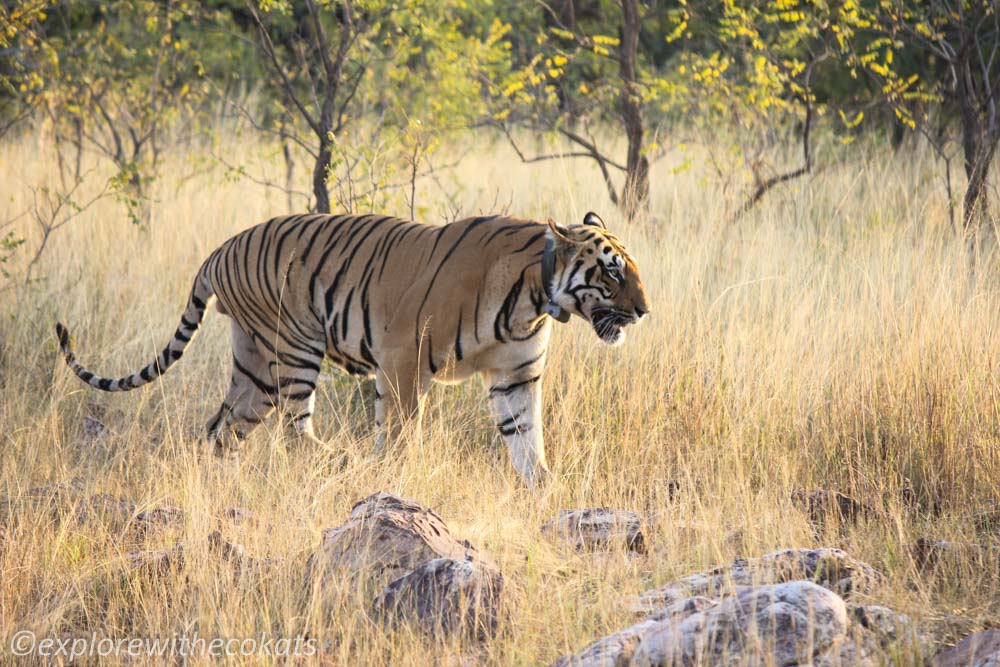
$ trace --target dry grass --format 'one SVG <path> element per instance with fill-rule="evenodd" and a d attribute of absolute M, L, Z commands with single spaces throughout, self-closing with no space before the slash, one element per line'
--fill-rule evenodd
<path fill-rule="evenodd" d="M 970 514 L 1000 501 L 1000 275 L 995 259 L 971 270 L 961 242 L 948 229 L 937 167 L 927 151 L 888 152 L 855 148 L 813 179 L 772 194 L 745 222 L 729 226 L 726 194 L 698 170 L 673 175 L 667 162 L 654 173 L 653 222 L 629 228 L 608 208 L 599 174 L 581 161 L 520 166 L 505 149 L 482 146 L 461 164 L 459 201 L 468 215 L 489 208 L 498 196 L 514 214 L 575 222 L 588 209 L 600 210 L 638 258 L 655 312 L 620 349 L 606 349 L 580 321 L 556 330 L 545 387 L 547 446 L 556 481 L 542 497 L 521 489 L 487 418 L 480 381 L 432 390 L 422 440 L 388 461 L 369 461 L 372 436 L 362 385 L 334 374 L 320 388 L 316 428 L 328 451 L 287 450 L 272 425 L 255 432 L 239 470 L 217 464 L 197 435 L 224 395 L 229 367 L 227 322 L 214 313 L 185 359 L 155 386 L 128 394 L 104 395 L 81 386 L 57 356 L 52 324 L 59 317 L 71 324 L 82 362 L 109 375 L 135 370 L 161 347 L 175 327 L 193 275 L 203 258 L 225 237 L 285 210 L 283 195 L 209 174 L 181 182 L 188 165 L 177 157 L 165 169 L 152 229 L 133 227 L 113 202 L 101 203 L 52 238 L 31 286 L 0 292 L 0 496 L 17 497 L 33 486 L 80 478 L 86 492 L 126 496 L 143 506 L 176 505 L 189 514 L 178 536 L 196 545 L 193 566 L 174 578 L 154 583 L 115 575 L 131 545 L 96 525 L 54 521 L 46 508 L 29 509 L 13 525 L 0 559 L 0 637 L 25 628 L 52 634 L 166 636 L 196 630 L 201 637 L 311 634 L 329 642 L 327 660 L 342 664 L 426 665 L 434 657 L 476 652 L 487 664 L 539 664 L 572 650 L 632 620 L 622 598 L 730 559 L 787 546 L 837 545 L 889 575 L 878 601 L 904 611 L 946 640 L 1000 620 L 998 553 L 930 571 L 919 571 L 908 552 L 909 543 L 926 535 L 968 542 L 983 541 Z M 459 536 L 470 539 L 501 565 L 509 583 L 511 616 L 497 639 L 482 646 L 429 644 L 407 629 L 386 633 L 372 620 L 358 590 L 332 611 L 308 594 L 302 561 L 323 528 L 341 524 L 353 502 L 381 489 L 434 506 Z M 560 508 L 600 505 L 651 512 L 648 556 L 583 556 L 545 538 L 538 529 Z M 287 560 L 275 574 L 239 578 L 210 565 L 203 544 L 219 508 L 237 505 L 256 513 L 261 523 L 234 533 L 250 554 Z M 29 186 L 56 180 L 55 165 L 36 138 L 0 147 L 1 221 L 30 204 Z M 788 497 L 797 488 L 840 489 L 878 508 L 879 518 L 818 537 Z M 437 186 L 425 182 L 418 193 L 432 222 L 445 202 Z M 83 419 L 98 416 L 112 432 L 103 444 L 84 438 Z M 331 465 L 344 449 L 353 456 L 343 472 Z M 682 489 L 672 502 L 665 491 L 672 480 Z"/>

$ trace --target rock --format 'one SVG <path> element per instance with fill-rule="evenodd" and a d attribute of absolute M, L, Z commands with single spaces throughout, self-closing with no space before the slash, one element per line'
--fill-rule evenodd
<path fill-rule="evenodd" d="M 34 487 L 29 489 L 18 495 L 6 497 L 0 500 L 0 519 L 14 518 L 27 509 L 44 510 L 50 511 L 54 519 L 81 494 L 84 484 L 82 478 L 77 477 L 64 482 Z"/>
<path fill-rule="evenodd" d="M 729 594 L 739 594 L 754 586 L 769 584 L 777 584 L 799 579 L 812 581 L 840 595 L 847 596 L 855 592 L 867 593 L 882 581 L 882 575 L 869 565 L 852 558 L 841 550 L 832 548 L 800 549 L 779 550 L 756 559 L 737 559 L 732 564 L 687 577 L 664 587 L 641 594 L 635 609 L 640 613 L 650 613 L 676 601 L 695 596 L 719 597 Z"/>
<path fill-rule="evenodd" d="M 646 553 L 646 542 L 640 517 L 635 512 L 608 508 L 562 510 L 556 518 L 546 523 L 542 528 L 543 532 L 571 540 L 578 550 L 599 550 L 621 545 L 631 551 L 642 553 Z"/>
<path fill-rule="evenodd" d="M 375 615 L 391 623 L 402 619 L 414 621 L 427 632 L 449 634 L 458 632 L 483 639 L 495 635 L 499 622 L 503 577 L 499 571 L 487 565 L 470 561 L 436 557 L 389 584 L 374 600 Z"/>
<path fill-rule="evenodd" d="M 810 491 L 802 490 L 796 490 L 791 493 L 791 503 L 807 514 L 811 523 L 818 527 L 855 522 L 859 519 L 873 514 L 873 510 L 868 506 L 847 495 L 836 491 L 819 489 Z"/>
<path fill-rule="evenodd" d="M 935 656 L 932 662 L 932 667 L 1000 667 L 1000 628 L 992 628 L 967 636 L 955 646 L 942 652 Z"/>
<path fill-rule="evenodd" d="M 320 545 L 308 559 L 306 571 L 307 579 L 323 586 L 334 583 L 345 574 L 352 577 L 362 576 L 378 590 L 428 561 L 439 558 L 481 562 L 478 552 L 469 542 L 456 540 L 442 519 L 432 510 L 414 502 L 385 493 L 376 493 L 355 505 L 347 522 L 341 526 L 324 531 Z"/>
<path fill-rule="evenodd" d="M 576 655 L 562 658 L 553 663 L 553 667 L 563 667 L 591 665 L 627 665 L 642 639 L 648 634 L 665 623 L 675 624 L 718 603 L 702 596 L 676 602 L 661 610 L 650 618 L 603 638 L 592 644 Z"/>
<path fill-rule="evenodd" d="M 126 556 L 126 571 L 136 574 L 144 578 L 154 579 L 168 576 L 172 573 L 178 572 L 184 568 L 186 547 L 183 543 L 179 543 L 170 549 L 165 550 L 132 552 Z"/>
<path fill-rule="evenodd" d="M 178 508 L 170 506 L 166 506 L 149 509 L 139 512 L 136 516 L 137 521 L 150 526 L 160 526 L 175 525 L 183 523 L 185 516 L 184 511 Z"/>
<path fill-rule="evenodd" d="M 84 437 L 89 441 L 101 441 L 107 438 L 109 434 L 109 430 L 107 426 L 95 417 L 87 415 L 83 421 L 83 429 Z"/>
<path fill-rule="evenodd" d="M 948 564 L 955 565 L 971 560 L 975 561 L 992 558 L 1000 562 L 1000 545 L 994 546 L 971 542 L 957 542 L 941 539 L 923 537 L 917 540 L 911 547 L 911 554 L 919 568 L 927 568 L 940 566 Z"/>
<path fill-rule="evenodd" d="M 234 506 L 225 509 L 215 516 L 216 527 L 225 533 L 245 531 L 249 529 L 259 529 L 269 533 L 275 530 L 274 526 L 270 523 L 262 520 L 258 515 L 251 511 L 243 508 Z"/>
<path fill-rule="evenodd" d="M 906 615 L 881 605 L 850 605 L 849 614 L 853 622 L 871 633 L 878 641 L 881 648 L 885 648 L 894 643 L 900 642 L 917 643 L 922 641 L 912 620 Z"/>
<path fill-rule="evenodd" d="M 1000 505 L 988 508 L 979 510 L 972 514 L 971 518 L 977 531 L 986 535 L 991 535 L 1000 538 Z"/>
<path fill-rule="evenodd" d="M 252 512 L 243 508 L 237 507 L 231 507 L 225 509 L 220 515 L 220 519 L 224 520 L 236 527 L 251 526 L 258 524 L 257 516 Z"/>
<path fill-rule="evenodd" d="M 783 665 L 812 664 L 836 648 L 846 638 L 849 622 L 845 602 L 832 591 L 808 581 L 794 581 L 750 588 L 720 602 L 699 602 L 682 612 L 659 621 L 650 619 L 595 643 L 578 654 L 560 659 L 554 664 L 562 667 L 583 667 L 611 665 Z"/>
<path fill-rule="evenodd" d="M 677 601 L 652 614 L 647 620 L 657 621 L 672 620 L 674 621 L 681 620 L 694 613 L 702 611 L 713 605 L 717 604 L 717 601 L 703 596 L 697 596 Z"/>
<path fill-rule="evenodd" d="M 869 664 L 925 664 L 924 656 L 930 654 L 931 640 L 921 633 L 915 623 L 905 614 L 881 605 L 849 605 L 848 613 L 851 620 L 850 637 L 840 651 L 840 665 Z"/>
<path fill-rule="evenodd" d="M 157 578 L 180 572 L 185 568 L 190 556 L 190 549 L 187 543 L 179 542 L 169 549 L 152 551 L 137 551 L 126 556 L 126 571 L 138 574 L 148 578 Z M 268 559 L 259 559 L 248 556 L 242 546 L 228 541 L 218 531 L 214 531 L 207 538 L 209 556 L 211 561 L 229 566 L 237 576 L 248 571 L 261 571 L 274 565 L 275 561 Z"/>
<path fill-rule="evenodd" d="M 109 532 L 119 534 L 128 533 L 131 538 L 143 539 L 151 530 L 171 526 L 175 527 L 181 525 L 185 516 L 183 510 L 168 506 L 139 511 L 136 504 L 125 498 L 106 493 L 97 493 L 82 499 L 82 483 L 78 478 L 66 483 L 32 488 L 20 495 L 0 500 L 0 521 L 9 518 L 18 520 L 25 511 L 30 509 L 47 511 L 54 520 L 72 522 L 79 526 L 89 526 L 100 525 Z"/>

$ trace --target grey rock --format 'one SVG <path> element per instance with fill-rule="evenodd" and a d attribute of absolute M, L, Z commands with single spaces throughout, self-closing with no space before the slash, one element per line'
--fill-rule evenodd
<path fill-rule="evenodd" d="M 942 539 L 924 537 L 918 539 L 911 547 L 911 554 L 919 568 L 928 568 L 960 565 L 970 560 L 976 561 L 991 560 L 995 563 L 1000 563 L 1000 543 L 996 544 L 969 542 L 960 542 Z"/>
<path fill-rule="evenodd" d="M 815 526 L 820 527 L 855 522 L 861 518 L 875 514 L 871 507 L 841 492 L 831 490 L 819 489 L 817 490 L 796 490 L 791 493 L 792 504 L 804 511 Z"/>
<path fill-rule="evenodd" d="M 799 579 L 812 581 L 842 596 L 848 596 L 854 592 L 868 593 L 883 581 L 882 575 L 869 565 L 853 558 L 841 550 L 832 548 L 800 549 L 779 550 L 754 559 L 737 559 L 733 563 L 685 578 L 661 588 L 643 593 L 638 600 L 634 610 L 640 613 L 651 613 L 673 602 L 695 596 L 719 597 L 743 593 L 751 587 L 781 583 Z"/>
<path fill-rule="evenodd" d="M 109 435 L 109 430 L 107 426 L 97 418 L 87 415 L 83 421 L 83 429 L 84 437 L 89 441 L 104 441 Z"/>
<path fill-rule="evenodd" d="M 635 512 L 604 507 L 561 511 L 558 516 L 545 524 L 542 529 L 545 533 L 570 540 L 578 550 L 595 550 L 606 549 L 619 545 L 638 553 L 646 553 L 646 539 L 642 529 L 642 520 Z"/>
<path fill-rule="evenodd" d="M 598 640 L 575 655 L 561 658 L 554 663 L 552 667 L 615 666 L 629 664 L 637 648 L 644 637 L 665 623 L 675 624 L 718 603 L 702 596 L 676 602 L 661 610 L 652 617 Z"/>
<path fill-rule="evenodd" d="M 427 562 L 387 585 L 374 601 L 375 615 L 390 624 L 401 620 L 412 621 L 431 634 L 452 634 L 457 632 L 483 639 L 495 635 L 501 614 L 501 597 L 504 577 L 495 568 L 476 562 L 446 558 L 437 558 Z"/>
<path fill-rule="evenodd" d="M 751 588 L 718 602 L 702 601 L 675 615 L 668 615 L 662 620 L 649 619 L 591 645 L 578 654 L 561 659 L 555 663 L 561 667 L 634 666 L 711 664 L 716 665 L 793 665 L 815 663 L 846 639 L 849 622 L 844 600 L 831 591 L 808 581 L 792 581 L 784 583 Z"/>
<path fill-rule="evenodd" d="M 126 571 L 150 579 L 159 578 L 178 573 L 184 569 L 191 557 L 191 548 L 186 542 L 179 542 L 169 549 L 149 551 L 136 551 L 126 556 Z M 237 576 L 252 571 L 260 572 L 274 566 L 278 562 L 270 559 L 260 559 L 249 556 L 242 546 L 226 540 L 219 531 L 214 531 L 207 538 L 209 562 L 218 565 L 225 565 Z"/>
<path fill-rule="evenodd" d="M 923 640 L 913 622 L 907 615 L 884 606 L 878 605 L 849 605 L 849 614 L 853 623 L 867 631 L 877 640 L 881 648 L 885 648 L 894 643 L 901 642 L 912 642 L 921 643 Z"/>
<path fill-rule="evenodd" d="M 347 522 L 340 526 L 323 531 L 321 543 L 308 559 L 306 571 L 307 579 L 323 587 L 334 584 L 346 575 L 352 577 L 362 576 L 377 590 L 430 560 L 437 558 L 449 558 L 457 560 L 482 561 L 477 550 L 469 542 L 456 540 L 442 519 L 432 510 L 412 501 L 384 493 L 376 493 L 355 505 Z"/>
<path fill-rule="evenodd" d="M 992 628 L 967 636 L 955 646 L 942 652 L 935 656 L 932 662 L 932 667 L 1000 667 L 1000 628 Z"/>

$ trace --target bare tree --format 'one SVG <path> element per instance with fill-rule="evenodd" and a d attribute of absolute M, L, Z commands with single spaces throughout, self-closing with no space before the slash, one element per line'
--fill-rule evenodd
<path fill-rule="evenodd" d="M 327 179 L 334 153 L 335 138 L 349 121 L 345 111 L 357 92 L 367 65 L 363 60 L 347 61 L 352 48 L 367 27 L 363 18 L 355 14 L 350 0 L 338 3 L 334 15 L 339 28 L 333 44 L 328 35 L 320 10 L 313 0 L 305 0 L 306 15 L 299 17 L 297 40 L 288 43 L 291 53 L 282 53 L 272 37 L 275 27 L 263 17 L 253 1 L 248 0 L 247 5 L 259 33 L 260 45 L 280 83 L 285 97 L 314 135 L 314 142 L 308 142 L 301 138 L 294 139 L 313 158 L 312 185 L 316 211 L 330 213 L 330 198 Z M 308 64 L 311 59 L 317 59 L 322 67 L 312 68 Z M 300 79 L 305 79 L 302 85 L 297 85 Z M 287 132 L 282 138 L 292 138 Z"/>
<path fill-rule="evenodd" d="M 988 176 L 1000 141 L 1000 119 L 998 115 L 998 98 L 1000 94 L 1000 9 L 994 0 L 894 0 L 892 10 L 879 14 L 879 26 L 894 37 L 921 50 L 939 60 L 946 73 L 946 80 L 942 82 L 947 101 L 956 105 L 961 128 L 961 141 L 967 185 L 963 200 L 963 218 L 966 227 L 978 227 L 989 214 Z"/>

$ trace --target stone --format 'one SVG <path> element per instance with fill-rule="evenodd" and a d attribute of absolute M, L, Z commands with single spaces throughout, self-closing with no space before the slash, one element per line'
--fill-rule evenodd
<path fill-rule="evenodd" d="M 932 667 L 1000 667 L 1000 628 L 992 628 L 967 636 L 956 645 L 939 653 L 932 661 Z"/>
<path fill-rule="evenodd" d="M 184 511 L 178 508 L 170 506 L 165 506 L 148 509 L 140 512 L 136 515 L 136 521 L 151 526 L 165 526 L 178 525 L 184 522 L 185 516 Z"/>
<path fill-rule="evenodd" d="M 493 567 L 471 561 L 436 557 L 387 585 L 374 601 L 375 616 L 391 624 L 403 620 L 412 621 L 431 634 L 442 633 L 448 635 L 460 632 L 483 640 L 496 634 L 501 613 L 500 608 L 503 579 L 501 573 Z"/>
<path fill-rule="evenodd" d="M 830 525 L 838 525 L 855 522 L 863 517 L 871 516 L 874 512 L 870 507 L 847 495 L 836 491 L 819 489 L 820 490 L 796 490 L 791 493 L 791 503 L 807 514 L 811 523 L 818 527 Z"/>
<path fill-rule="evenodd" d="M 732 597 L 717 602 L 702 600 L 660 620 L 649 619 L 599 641 L 575 655 L 563 658 L 554 663 L 560 667 L 683 665 L 783 665 L 812 664 L 838 647 L 846 638 L 849 621 L 844 600 L 831 591 L 808 581 L 801 580 L 749 588 Z"/>
<path fill-rule="evenodd" d="M 973 542 L 958 542 L 942 539 L 924 537 L 918 539 L 911 547 L 911 554 L 918 567 L 927 568 L 942 566 L 947 564 L 956 565 L 966 561 L 988 559 L 992 556 L 995 561 L 1000 562 L 1000 544 L 996 545 L 984 544 Z"/>
<path fill-rule="evenodd" d="M 168 576 L 172 573 L 178 572 L 184 568 L 186 556 L 186 548 L 184 543 L 179 543 L 169 549 L 153 551 L 139 551 L 131 553 L 126 556 L 126 571 L 144 578 L 154 579 Z"/>
<path fill-rule="evenodd" d="M 849 614 L 853 622 L 871 633 L 877 640 L 881 648 L 885 648 L 894 643 L 901 642 L 922 642 L 913 622 L 907 615 L 881 605 L 849 605 Z"/>
<path fill-rule="evenodd" d="M 178 542 L 173 547 L 163 550 L 133 552 L 126 556 L 126 571 L 148 578 L 158 578 L 177 573 L 184 569 L 190 557 L 190 546 L 184 542 Z M 242 546 L 226 540 L 219 531 L 215 531 L 207 537 L 208 553 L 211 562 L 230 567 L 236 576 L 249 571 L 262 571 L 276 564 L 276 560 L 251 558 Z"/>
<path fill-rule="evenodd" d="M 87 415 L 83 421 L 83 429 L 84 437 L 89 441 L 101 441 L 107 438 L 109 434 L 109 430 L 107 426 L 97 418 Z"/>
<path fill-rule="evenodd" d="M 704 597 L 695 597 L 676 602 L 661 610 L 652 617 L 598 640 L 576 655 L 562 658 L 553 663 L 553 667 L 612 665 L 627 665 L 644 637 L 665 622 L 675 624 L 691 616 L 717 604 L 717 602 Z"/>
<path fill-rule="evenodd" d="M 345 576 L 354 577 L 363 576 L 376 591 L 432 559 L 446 558 L 481 562 L 480 554 L 470 543 L 456 539 L 439 515 L 415 502 L 385 493 L 376 493 L 355 505 L 347 522 L 338 527 L 325 530 L 320 544 L 307 560 L 306 579 L 322 586 L 331 585 Z"/>
<path fill-rule="evenodd" d="M 993 506 L 993 507 L 981 509 L 973 513 L 970 518 L 971 518 L 975 527 L 978 532 L 988 536 L 992 536 L 1000 538 L 1000 506 Z"/>
<path fill-rule="evenodd" d="M 658 589 L 646 592 L 639 597 L 635 609 L 639 613 L 651 613 L 673 602 L 695 596 L 719 597 L 741 593 L 751 587 L 762 585 L 777 584 L 799 579 L 812 581 L 842 596 L 848 596 L 855 592 L 868 593 L 883 581 L 882 575 L 869 565 L 853 558 L 839 549 L 823 547 L 814 549 L 804 548 L 779 550 L 754 559 L 737 559 L 731 564 L 690 576 Z"/>
<path fill-rule="evenodd" d="M 545 533 L 567 539 L 579 550 L 602 550 L 621 545 L 630 551 L 638 553 L 646 553 L 646 540 L 642 528 L 642 520 L 636 513 L 625 510 L 606 508 L 591 508 L 561 511 L 558 516 L 545 524 L 542 529 Z"/>
<path fill-rule="evenodd" d="M 225 509 L 220 515 L 220 519 L 225 520 L 235 527 L 252 526 L 258 523 L 257 516 L 252 512 L 240 507 L 231 507 Z"/>

